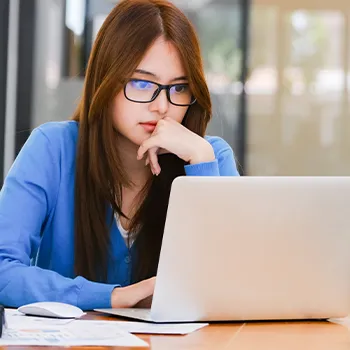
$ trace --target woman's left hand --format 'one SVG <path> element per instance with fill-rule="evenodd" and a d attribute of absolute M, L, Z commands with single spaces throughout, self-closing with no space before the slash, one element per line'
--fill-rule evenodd
<path fill-rule="evenodd" d="M 212 146 L 206 140 L 188 129 L 181 124 L 170 118 L 166 117 L 158 122 L 156 127 L 151 136 L 140 145 L 137 155 L 137 159 L 140 160 L 147 154 L 146 164 L 150 164 L 153 175 L 159 175 L 161 170 L 158 161 L 157 155 L 160 153 L 172 153 L 190 164 L 195 164 L 212 161 L 216 158 Z"/>

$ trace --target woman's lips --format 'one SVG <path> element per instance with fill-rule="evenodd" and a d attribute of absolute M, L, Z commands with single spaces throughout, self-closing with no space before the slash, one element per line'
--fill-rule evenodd
<path fill-rule="evenodd" d="M 148 132 L 153 132 L 155 130 L 157 123 L 158 122 L 147 122 L 143 123 L 140 123 L 141 126 Z"/>

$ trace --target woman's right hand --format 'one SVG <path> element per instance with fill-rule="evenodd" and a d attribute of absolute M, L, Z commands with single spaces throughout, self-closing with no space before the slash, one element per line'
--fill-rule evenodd
<path fill-rule="evenodd" d="M 126 287 L 119 287 L 114 289 L 111 296 L 111 304 L 112 308 L 129 308 L 134 306 L 143 300 L 152 296 L 154 292 L 155 283 L 156 279 L 155 277 L 136 283 Z"/>

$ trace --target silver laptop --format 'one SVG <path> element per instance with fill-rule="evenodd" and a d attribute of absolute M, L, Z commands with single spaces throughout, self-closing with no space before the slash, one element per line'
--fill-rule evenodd
<path fill-rule="evenodd" d="M 180 177 L 174 181 L 170 197 L 153 301 L 151 309 L 96 309 L 108 314 L 153 322 L 234 321 L 253 320 L 322 319 L 347 316 L 350 311 L 350 177 Z"/>

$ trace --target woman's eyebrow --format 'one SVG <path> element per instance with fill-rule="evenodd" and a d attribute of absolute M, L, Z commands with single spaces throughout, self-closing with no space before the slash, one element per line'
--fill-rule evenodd
<path fill-rule="evenodd" d="M 150 76 L 154 78 L 159 80 L 159 77 L 155 74 L 151 72 L 141 69 L 136 69 L 135 72 L 140 74 Z M 181 77 L 177 77 L 171 80 L 172 82 L 179 81 L 187 80 L 189 79 L 185 76 L 179 76 Z"/>

